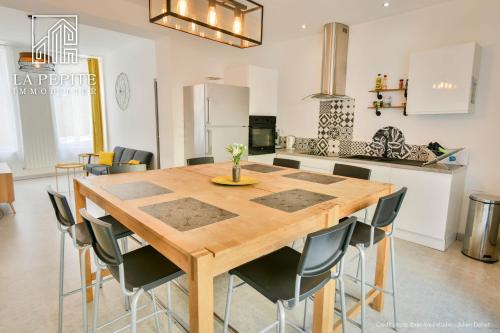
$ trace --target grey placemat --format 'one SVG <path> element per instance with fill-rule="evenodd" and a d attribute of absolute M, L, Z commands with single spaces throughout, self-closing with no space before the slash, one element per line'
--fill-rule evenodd
<path fill-rule="evenodd" d="M 186 231 L 215 223 L 238 216 L 238 215 L 217 207 L 192 198 L 184 198 L 177 200 L 155 204 L 143 207 L 140 207 L 141 210 L 171 226 L 180 231 Z"/>
<path fill-rule="evenodd" d="M 136 181 L 127 183 L 115 184 L 102 186 L 103 189 L 122 200 L 128 200 L 142 198 L 171 193 L 172 191 L 167 188 L 156 185 L 147 181 Z"/>
<path fill-rule="evenodd" d="M 276 209 L 291 213 L 313 206 L 319 203 L 335 199 L 337 197 L 299 189 L 293 189 L 253 199 L 251 201 Z"/>
<path fill-rule="evenodd" d="M 305 181 L 317 183 L 326 185 L 335 183 L 346 180 L 345 179 L 345 178 L 336 177 L 327 175 L 324 175 L 306 172 L 296 172 L 298 173 L 287 174 L 282 177 L 286 177 Z"/>
<path fill-rule="evenodd" d="M 244 169 L 257 172 L 264 173 L 276 172 L 277 171 L 283 170 L 282 168 L 271 166 L 256 164 L 252 164 L 248 165 L 245 165 L 240 168 Z"/>

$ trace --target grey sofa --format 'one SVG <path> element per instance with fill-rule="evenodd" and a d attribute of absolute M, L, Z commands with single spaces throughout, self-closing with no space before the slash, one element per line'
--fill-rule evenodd
<path fill-rule="evenodd" d="M 86 172 L 95 175 L 103 175 L 117 173 L 138 171 L 142 171 L 150 168 L 153 156 L 153 153 L 145 151 L 128 148 L 118 146 L 114 148 L 113 166 L 97 164 L 90 163 L 86 165 Z M 126 164 L 131 160 L 137 160 L 141 163 L 138 165 L 130 165 Z"/>

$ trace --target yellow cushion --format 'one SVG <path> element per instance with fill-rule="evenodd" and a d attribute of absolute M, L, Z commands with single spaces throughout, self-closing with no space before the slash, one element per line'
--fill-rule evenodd
<path fill-rule="evenodd" d="M 101 152 L 99 153 L 98 164 L 106 165 L 111 166 L 112 166 L 113 162 L 114 152 Z"/>
<path fill-rule="evenodd" d="M 136 160 L 131 160 L 127 163 L 131 165 L 136 165 L 140 164 L 140 161 Z"/>

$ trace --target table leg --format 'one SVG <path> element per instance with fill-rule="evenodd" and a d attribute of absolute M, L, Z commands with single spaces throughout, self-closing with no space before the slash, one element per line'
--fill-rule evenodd
<path fill-rule="evenodd" d="M 9 204 L 14 215 L 15 213 L 16 215 L 16 211 L 14 207 L 13 202 L 9 203 Z"/>
<path fill-rule="evenodd" d="M 213 274 L 211 268 L 213 259 L 213 255 L 209 251 L 203 250 L 192 255 L 191 271 L 189 277 L 189 315 L 190 313 L 189 324 L 191 333 L 214 333 L 214 323 L 213 310 L 214 306 L 213 281 Z"/>
<path fill-rule="evenodd" d="M 374 285 L 380 288 L 385 289 L 386 282 L 387 278 L 387 271 L 389 252 L 389 241 L 388 236 L 377 245 L 377 257 L 375 273 L 375 278 Z M 374 300 L 370 307 L 380 312 L 383 308 L 384 304 L 384 293 L 381 292 Z"/>
<path fill-rule="evenodd" d="M 56 166 L 55 170 L 56 186 L 56 191 L 59 192 L 58 183 L 58 172 L 57 172 L 58 170 Z"/>
<path fill-rule="evenodd" d="M 333 328 L 334 320 L 334 305 L 335 293 L 336 281 L 332 280 L 319 291 L 315 294 L 313 314 L 313 333 L 322 333 L 331 332 Z"/>
<path fill-rule="evenodd" d="M 336 281 L 332 280 L 319 291 L 315 295 L 313 315 L 313 333 L 329 333 L 333 331 L 334 317 L 335 291 L 336 287 Z M 328 212 L 325 223 L 325 228 L 338 224 L 339 220 L 340 212 L 338 205 Z"/>
<path fill-rule="evenodd" d="M 68 189 L 68 196 L 71 196 L 71 191 L 70 176 L 70 170 L 68 169 L 66 169 L 67 173 L 67 177 Z"/>
<path fill-rule="evenodd" d="M 389 252 L 389 240 L 386 236 L 382 241 L 378 243 L 377 248 L 377 258 L 375 272 L 375 278 L 374 285 L 380 288 L 386 289 L 385 288 L 387 277 L 387 271 Z M 384 304 L 384 293 L 380 292 L 378 296 L 374 300 L 371 305 L 372 308 L 378 311 L 382 311 Z M 393 193 L 396 189 L 395 185 L 391 185 L 389 190 L 387 194 Z M 392 227 L 388 227 L 383 230 L 387 232 Z"/>
<path fill-rule="evenodd" d="M 74 188 L 75 206 L 77 223 L 83 223 L 83 221 L 79 213 L 79 209 L 86 208 L 86 198 L 80 193 L 79 188 L 79 183 L 74 180 Z M 92 284 L 93 277 L 92 274 L 91 267 L 90 252 L 92 251 L 87 251 L 85 256 L 86 282 L 87 287 Z M 92 288 L 87 288 L 87 302 L 93 302 L 93 293 Z"/>

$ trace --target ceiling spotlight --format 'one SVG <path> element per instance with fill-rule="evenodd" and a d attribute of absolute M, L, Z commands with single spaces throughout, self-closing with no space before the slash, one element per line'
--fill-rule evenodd
<path fill-rule="evenodd" d="M 383 6 L 385 7 L 389 7 L 390 6 L 390 2 L 388 1 L 384 1 Z"/>
<path fill-rule="evenodd" d="M 301 27 L 302 29 L 306 29 L 307 27 L 304 23 Z"/>

